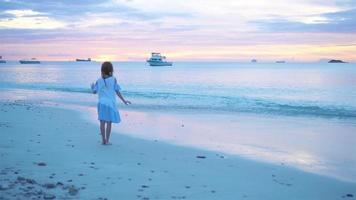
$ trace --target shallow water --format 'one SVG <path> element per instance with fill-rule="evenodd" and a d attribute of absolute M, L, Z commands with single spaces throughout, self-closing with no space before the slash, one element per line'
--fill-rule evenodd
<path fill-rule="evenodd" d="M 244 112 L 260 114 L 283 115 L 293 116 L 300 115 L 319 117 L 356 118 L 356 64 L 263 64 L 229 63 L 178 63 L 173 67 L 149 67 L 142 63 L 115 63 L 117 79 L 121 82 L 125 95 L 135 100 L 134 109 L 195 110 L 207 112 Z M 1 75 L 0 73 L 1 88 L 8 88 L 53 91 L 61 91 L 71 93 L 89 93 L 88 85 L 99 77 L 100 63 L 51 62 L 38 65 L 22 65 L 15 63 L 4 64 L 0 65 Z"/>
<path fill-rule="evenodd" d="M 184 144 L 226 152 L 272 162 L 285 162 L 293 166 L 306 170 L 352 181 L 356 179 L 356 136 L 356 64 L 299 63 L 287 64 L 263 63 L 224 63 L 180 62 L 171 67 L 150 67 L 141 62 L 114 63 L 115 73 L 123 89 L 123 94 L 134 103 L 127 108 L 120 105 L 120 109 L 125 109 L 143 123 L 143 128 L 138 125 L 133 126 L 128 123 L 120 125 L 120 130 L 126 133 L 146 138 L 155 137 L 162 138 L 174 143 Z M 100 76 L 100 63 L 52 62 L 44 62 L 39 65 L 21 65 L 14 62 L 0 65 L 0 83 L 1 99 L 24 99 L 37 101 L 56 102 L 74 105 L 95 107 L 96 97 L 90 94 L 89 85 Z M 166 131 L 178 124 L 174 122 L 184 122 L 186 126 L 184 132 L 170 134 Z M 145 123 L 156 128 L 146 132 Z"/>

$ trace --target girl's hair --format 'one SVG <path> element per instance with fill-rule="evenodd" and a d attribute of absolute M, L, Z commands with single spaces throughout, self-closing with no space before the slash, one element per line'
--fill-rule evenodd
<path fill-rule="evenodd" d="M 102 63 L 101 69 L 102 77 L 103 78 L 107 76 L 112 76 L 113 74 L 113 66 L 111 62 L 106 62 Z"/>

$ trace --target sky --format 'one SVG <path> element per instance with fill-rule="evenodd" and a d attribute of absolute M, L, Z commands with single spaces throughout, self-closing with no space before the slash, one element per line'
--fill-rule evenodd
<path fill-rule="evenodd" d="M 287 60 L 292 62 L 307 61 L 318 61 L 322 59 L 341 59 L 347 61 L 356 61 L 356 0 L 250 0 L 246 1 L 226 0 L 91 0 L 0 0 L 0 54 L 4 59 L 13 60 L 35 57 L 41 60 L 73 60 L 77 58 L 90 58 L 101 61 L 143 61 L 150 56 L 150 52 L 162 52 L 170 61 L 247 61 L 254 59 L 261 61 Z"/>

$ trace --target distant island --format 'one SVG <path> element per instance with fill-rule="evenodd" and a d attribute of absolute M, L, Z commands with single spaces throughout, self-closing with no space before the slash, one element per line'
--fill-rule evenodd
<path fill-rule="evenodd" d="M 331 59 L 333 60 L 328 61 L 328 63 L 348 63 L 341 60 L 337 60 Z"/>

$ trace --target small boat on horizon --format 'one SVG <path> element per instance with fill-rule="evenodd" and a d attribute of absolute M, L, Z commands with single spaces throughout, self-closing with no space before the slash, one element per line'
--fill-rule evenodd
<path fill-rule="evenodd" d="M 166 57 L 161 55 L 161 53 L 157 53 L 153 52 L 152 51 L 151 56 L 148 60 L 146 60 L 149 64 L 151 66 L 172 66 L 173 63 L 172 62 L 168 62 L 166 61 Z"/>
<path fill-rule="evenodd" d="M 32 58 L 30 59 L 23 59 L 18 61 L 22 64 L 40 64 L 40 61 L 36 60 L 36 58 Z"/>
<path fill-rule="evenodd" d="M 2 56 L 0 56 L 0 63 L 6 63 L 6 60 L 4 60 L 3 61 Z"/>
<path fill-rule="evenodd" d="M 79 62 L 91 62 L 91 58 L 83 59 L 78 59 L 77 57 L 76 61 Z"/>
<path fill-rule="evenodd" d="M 282 60 L 278 60 L 280 61 L 276 61 L 276 63 L 286 63 L 286 61 Z"/>

